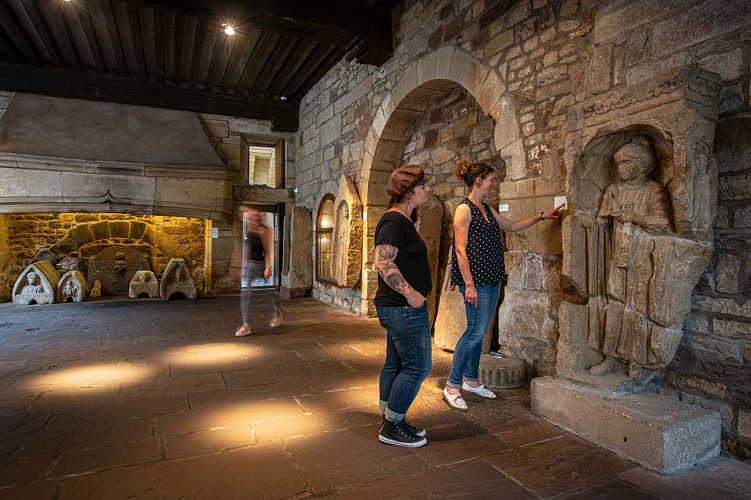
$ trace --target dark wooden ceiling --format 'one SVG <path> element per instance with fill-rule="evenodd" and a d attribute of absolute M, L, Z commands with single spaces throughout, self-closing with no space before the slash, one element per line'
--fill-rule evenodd
<path fill-rule="evenodd" d="M 326 72 L 344 57 L 365 64 L 382 65 L 392 54 L 391 8 L 397 3 L 393 0 L 208 0 L 0 0 L 0 89 L 186 110 L 270 120 L 278 130 L 295 131 L 298 125 L 299 101 Z M 229 37 L 224 31 L 225 23 L 233 26 L 237 34 Z"/>

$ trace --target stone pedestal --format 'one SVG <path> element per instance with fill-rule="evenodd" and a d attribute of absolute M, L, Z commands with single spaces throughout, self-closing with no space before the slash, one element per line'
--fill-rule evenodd
<path fill-rule="evenodd" d="M 147 296 L 151 298 L 159 297 L 160 293 L 159 288 L 159 283 L 153 271 L 139 270 L 133 277 L 130 284 L 129 293 L 129 298 L 139 298 L 145 294 Z"/>
<path fill-rule="evenodd" d="M 531 392 L 532 413 L 554 424 L 618 455 L 662 474 L 671 474 L 716 456 L 720 453 L 721 419 L 719 414 L 694 405 L 684 404 L 653 393 L 640 393 L 615 397 L 611 393 L 564 380 L 557 380 L 550 377 L 532 379 Z"/>
<path fill-rule="evenodd" d="M 303 298 L 308 294 L 308 289 L 299 288 L 292 289 L 282 286 L 280 288 L 280 297 L 286 300 Z"/>
<path fill-rule="evenodd" d="M 526 381 L 525 363 L 523 359 L 512 357 L 500 357 L 483 354 L 480 359 L 479 369 L 480 381 L 484 385 L 491 389 L 510 389 L 520 387 L 524 385 Z"/>

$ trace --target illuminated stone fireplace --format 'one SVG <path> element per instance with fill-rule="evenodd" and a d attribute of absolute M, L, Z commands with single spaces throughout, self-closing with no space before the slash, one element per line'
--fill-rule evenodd
<path fill-rule="evenodd" d="M 231 221 L 233 180 L 238 173 L 226 166 L 213 149 L 196 114 L 189 112 L 23 94 L 16 94 L 0 120 L 0 232 L 0 248 L 7 257 L 0 261 L 0 300 L 9 301 L 9 289 L 25 267 L 33 261 L 48 260 L 61 269 L 64 259 L 76 259 L 85 276 L 95 256 L 109 248 L 117 246 L 137 252 L 158 276 L 172 258 L 185 258 L 200 292 L 210 288 L 211 233 L 214 224 L 227 224 Z M 118 294 L 123 293 L 120 286 L 113 290 Z"/>

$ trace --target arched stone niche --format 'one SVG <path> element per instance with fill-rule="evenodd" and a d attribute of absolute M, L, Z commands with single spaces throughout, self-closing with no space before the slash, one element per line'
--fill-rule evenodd
<path fill-rule="evenodd" d="M 49 261 L 39 261 L 29 265 L 19 276 L 14 286 L 12 298 L 14 304 L 18 305 L 39 304 L 51 304 L 55 302 L 56 297 L 57 285 L 60 280 L 60 274 Z"/>
<path fill-rule="evenodd" d="M 351 176 L 343 175 L 334 203 L 334 215 L 335 219 L 333 231 L 331 264 L 332 276 L 340 287 L 354 287 L 360 279 L 362 260 L 362 240 L 363 224 L 362 213 L 363 207 Z"/>
<path fill-rule="evenodd" d="M 365 148 L 358 188 L 364 206 L 362 300 L 362 314 L 375 315 L 373 299 L 377 290 L 377 272 L 374 267 L 373 258 L 375 229 L 380 218 L 387 209 L 388 199 L 384 189 L 390 174 L 398 165 L 412 129 L 417 121 L 434 102 L 461 86 L 478 102 L 484 113 L 492 117 L 494 121 L 494 141 L 496 149 L 507 162 L 510 179 L 520 178 L 524 169 L 524 152 L 520 129 L 516 120 L 516 110 L 512 99 L 506 95 L 505 84 L 496 69 L 486 66 L 461 48 L 446 46 L 417 59 L 391 75 L 393 82 L 391 93 L 385 96 L 374 112 L 374 119 L 365 141 Z"/>
<path fill-rule="evenodd" d="M 86 282 L 82 272 L 75 270 L 71 270 L 64 273 L 60 279 L 57 288 L 57 303 L 78 302 L 82 302 L 86 295 Z"/>
<path fill-rule="evenodd" d="M 681 339 L 683 322 L 690 309 L 691 292 L 707 264 L 712 248 L 712 221 L 714 217 L 717 177 L 712 148 L 717 113 L 716 98 L 720 85 L 719 76 L 694 67 L 684 67 L 625 90 L 615 91 L 583 103 L 571 113 L 571 132 L 567 139 L 566 156 L 569 172 L 567 196 L 570 216 L 563 221 L 563 276 L 565 287 L 574 293 L 562 303 L 556 374 L 620 392 L 638 390 L 654 371 L 670 363 Z M 641 223 L 614 224 L 615 217 L 602 217 L 604 192 L 619 181 L 614 154 L 637 134 L 644 136 L 652 143 L 658 161 L 652 179 L 666 191 L 670 211 L 668 231 L 660 232 Z M 640 286 L 624 306 L 614 284 L 615 273 L 626 273 L 630 282 Z M 603 353 L 619 362 L 605 373 L 588 372 L 589 368 L 603 360 Z M 630 241 L 624 261 L 614 264 L 624 254 L 623 241 Z M 605 346 L 614 338 L 621 340 L 612 349 Z M 624 240 L 614 231 L 630 231 Z"/>

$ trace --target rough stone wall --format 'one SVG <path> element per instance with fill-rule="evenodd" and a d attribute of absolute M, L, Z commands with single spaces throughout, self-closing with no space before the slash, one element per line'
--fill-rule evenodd
<path fill-rule="evenodd" d="M 8 281 L 11 289 L 18 277 L 39 252 L 48 249 L 61 242 L 78 227 L 104 221 L 109 222 L 109 233 L 93 243 L 103 248 L 115 244 L 133 245 L 138 243 L 126 233 L 118 234 L 116 228 L 128 226 L 119 222 L 138 221 L 153 225 L 170 244 L 179 248 L 180 256 L 185 258 L 190 268 L 197 287 L 200 291 L 204 288 L 205 222 L 201 219 L 155 216 L 139 216 L 123 214 L 103 214 L 67 213 L 63 214 L 26 214 L 8 215 L 7 233 L 9 262 L 8 271 Z M 167 255 L 164 250 L 154 245 L 151 263 L 157 276 L 161 275 L 170 259 L 176 255 Z M 156 235 L 151 239 L 158 240 L 161 235 Z M 86 262 L 79 263 L 85 268 Z"/>
<path fill-rule="evenodd" d="M 430 183 L 432 191 L 443 205 L 443 220 L 441 230 L 441 243 L 437 284 L 434 282 L 434 293 L 440 293 L 451 245 L 453 241 L 453 214 L 459 202 L 469 192 L 465 184 L 454 176 L 454 165 L 461 160 L 484 162 L 496 168 L 496 178 L 499 183 L 505 178 L 505 167 L 497 161 L 497 153 L 493 140 L 493 120 L 483 113 L 476 100 L 462 88 L 458 88 L 435 102 L 434 106 L 428 109 L 412 130 L 411 137 L 405 148 L 400 165 L 417 164 L 433 174 Z M 497 209 L 500 197 L 496 194 L 486 198 L 486 202 Z"/>
<path fill-rule="evenodd" d="M 715 251 L 707 271 L 694 291 L 691 312 L 684 325 L 684 337 L 676 357 L 662 383 L 662 391 L 678 398 L 719 412 L 723 420 L 723 448 L 742 458 L 751 459 L 751 264 L 749 254 L 751 250 L 751 152 L 751 116 L 745 113 L 719 121 L 717 126 L 714 145 L 718 170 L 718 211 L 714 222 L 715 238 Z"/>
<path fill-rule="evenodd" d="M 720 74 L 724 83 L 719 99 L 721 118 L 737 115 L 749 106 L 751 18 L 751 4 L 743 1 L 703 0 L 656 2 L 645 0 L 521 0 L 510 2 L 405 0 L 395 11 L 395 57 L 379 68 L 340 62 L 302 101 L 297 155 L 296 202 L 311 210 L 315 221 L 319 201 L 343 173 L 351 174 L 362 191 L 376 178 L 385 182 L 383 172 L 396 165 L 376 165 L 372 143 L 383 143 L 378 135 L 403 96 L 428 81 L 430 73 L 463 85 L 494 122 L 493 139 L 495 150 L 508 164 L 499 198 L 510 205 L 509 218 L 517 219 L 551 206 L 553 196 L 565 193 L 569 175 L 563 159 L 571 107 L 594 96 L 633 85 L 675 67 L 692 63 Z M 747 215 L 741 198 L 725 204 L 720 192 L 720 222 L 725 216 L 728 232 L 718 225 L 717 250 L 703 284 L 722 276 L 720 290 L 735 288 L 729 277 L 736 265 L 743 271 L 736 292 L 697 288 L 693 317 L 699 326 L 689 326 L 678 358 L 661 383 L 683 399 L 720 409 L 724 417 L 724 447 L 743 457 L 749 446 L 749 357 L 745 330 L 751 311 L 745 304 L 746 228 L 740 226 Z M 501 320 L 501 341 L 507 351 L 524 358 L 534 375 L 554 373 L 559 305 L 565 293 L 560 284 L 560 232 L 540 224 L 525 232 L 507 234 L 509 286 Z M 408 124 L 388 130 L 390 141 L 403 140 L 409 146 L 396 157 L 425 161 L 418 150 L 431 128 L 429 110 L 412 130 Z M 372 161 L 379 171 L 370 180 L 361 178 Z M 367 228 L 380 213 L 366 206 Z M 446 146 L 439 134 L 431 153 Z M 478 84 L 475 75 L 485 75 L 481 68 L 489 68 L 489 76 Z M 733 184 L 745 178 L 733 169 Z M 368 242 L 366 238 L 363 261 L 367 262 Z M 363 290 L 342 291 L 354 297 Z M 319 299 L 336 301 L 321 292 Z M 363 303 L 358 312 L 368 314 Z M 370 198 L 361 191 L 363 202 Z"/>
<path fill-rule="evenodd" d="M 10 216 L 6 214 L 0 214 L 0 302 L 4 302 L 10 300 L 14 283 L 10 279 L 9 273 L 10 271 L 9 265 L 10 261 L 10 249 L 8 237 L 8 229 Z"/>

